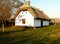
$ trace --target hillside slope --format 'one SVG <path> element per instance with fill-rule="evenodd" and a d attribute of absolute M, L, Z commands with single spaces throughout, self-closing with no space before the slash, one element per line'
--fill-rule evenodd
<path fill-rule="evenodd" d="M 16 29 L 12 28 L 5 28 L 5 31 L 6 32 L 2 33 L 0 31 L 0 43 L 3 44 L 60 44 L 60 25 L 54 25 L 52 26 L 44 27 L 35 29 L 29 28 L 31 29 L 26 28 L 22 30 L 18 30 L 21 28 L 14 28 Z M 6 31 L 7 30 L 15 30 L 18 29 L 17 31 Z M 0 27 L 0 29 L 1 29 L 1 28 Z"/>

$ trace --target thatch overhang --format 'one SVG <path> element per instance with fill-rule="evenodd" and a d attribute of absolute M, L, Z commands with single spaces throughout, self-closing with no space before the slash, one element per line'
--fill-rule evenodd
<path fill-rule="evenodd" d="M 25 4 L 24 5 L 20 7 L 14 15 L 15 16 L 11 19 L 15 19 L 20 12 L 23 11 L 29 11 L 34 18 L 37 19 L 49 20 L 51 19 L 42 11 L 29 5 Z"/>

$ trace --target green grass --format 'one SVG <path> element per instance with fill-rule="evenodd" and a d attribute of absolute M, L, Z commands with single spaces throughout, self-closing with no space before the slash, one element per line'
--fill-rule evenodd
<path fill-rule="evenodd" d="M 0 44 L 60 44 L 60 25 L 51 25 L 51 26 L 39 28 L 34 29 L 30 28 L 16 28 L 8 27 L 10 28 L 5 28 L 5 32 L 3 34 L 0 30 Z M 1 28 L 0 28 L 1 31 L 3 29 Z"/>

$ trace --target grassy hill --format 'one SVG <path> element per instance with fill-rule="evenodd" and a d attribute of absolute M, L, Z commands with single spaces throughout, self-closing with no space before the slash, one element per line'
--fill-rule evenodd
<path fill-rule="evenodd" d="M 5 28 L 5 32 L 3 33 L 0 31 L 0 44 L 60 44 L 60 25 L 51 25 L 51 26 L 39 28 L 34 29 L 30 28 L 16 28 L 8 27 L 10 28 Z M 1 31 L 2 28 L 0 28 Z"/>

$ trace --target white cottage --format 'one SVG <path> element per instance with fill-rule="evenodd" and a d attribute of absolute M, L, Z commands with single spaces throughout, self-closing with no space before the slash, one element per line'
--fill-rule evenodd
<path fill-rule="evenodd" d="M 15 26 L 22 26 L 33 27 L 37 27 L 48 26 L 50 21 L 49 17 L 42 11 L 36 8 L 30 6 L 30 1 L 29 1 L 26 3 L 18 9 L 16 13 L 15 13 L 13 18 L 11 19 L 15 19 Z"/>

